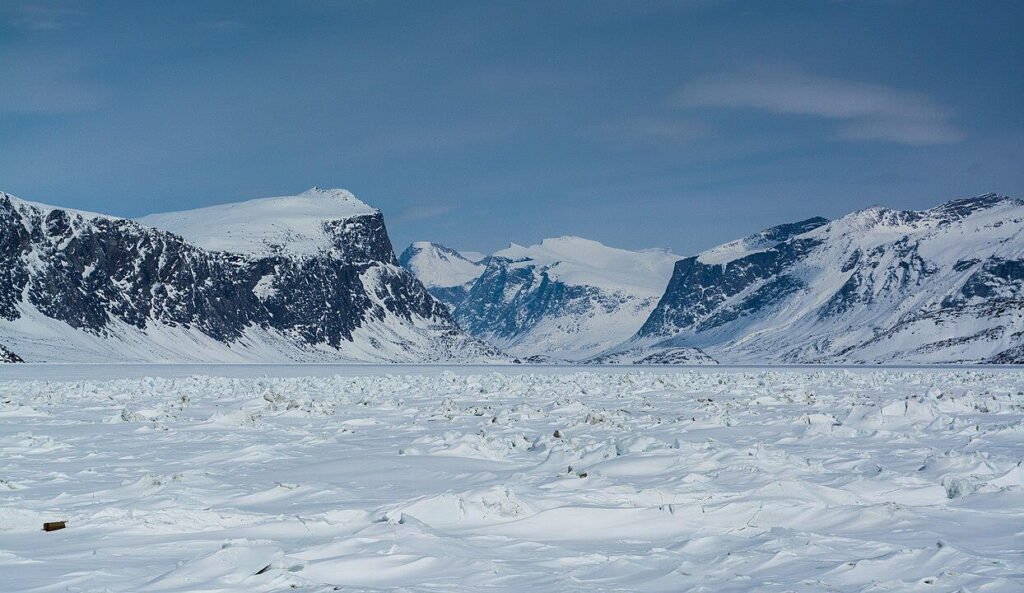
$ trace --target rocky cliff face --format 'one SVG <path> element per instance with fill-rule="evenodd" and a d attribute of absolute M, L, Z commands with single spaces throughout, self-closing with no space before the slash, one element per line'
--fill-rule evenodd
<path fill-rule="evenodd" d="M 633 338 L 614 352 L 690 346 L 703 348 L 718 360 L 740 362 L 850 362 L 855 363 L 1010 362 L 1021 359 L 1024 335 L 1024 202 L 992 194 L 954 201 L 926 211 L 901 211 L 874 207 L 828 222 L 818 218 L 779 227 L 678 262 L 660 303 Z"/>
<path fill-rule="evenodd" d="M 347 194 L 315 189 L 298 196 L 267 199 L 197 211 L 152 217 L 147 224 L 25 202 L 0 193 L 0 342 L 26 360 L 124 360 L 265 361 L 314 360 L 412 361 L 477 359 L 500 356 L 497 351 L 462 334 L 447 311 L 395 259 L 381 214 Z M 152 227 L 167 225 L 173 232 Z"/>

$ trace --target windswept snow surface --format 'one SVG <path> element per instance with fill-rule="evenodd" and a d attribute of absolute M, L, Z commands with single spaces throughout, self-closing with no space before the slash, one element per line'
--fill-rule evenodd
<path fill-rule="evenodd" d="M 611 591 L 820 592 L 949 591 L 1020 592 L 1024 580 L 1024 370 L 717 369 L 546 371 L 518 367 L 488 371 L 427 367 L 401 375 L 266 377 L 275 367 L 253 366 L 240 378 L 202 376 L 56 382 L 39 366 L 39 380 L 0 381 L 0 591 L 222 592 L 307 591 Z M 44 534 L 42 522 L 67 519 L 67 529 Z M 31 375 L 33 367 L 18 364 L 17 377 Z"/>

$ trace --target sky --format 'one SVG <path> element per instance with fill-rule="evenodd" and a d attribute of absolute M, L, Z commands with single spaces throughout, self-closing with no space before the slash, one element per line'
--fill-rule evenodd
<path fill-rule="evenodd" d="M 631 249 L 661 247 L 686 255 L 776 224 L 820 215 L 832 217 L 875 204 L 920 210 L 952 198 L 995 192 L 1024 198 L 1024 2 L 876 0 L 747 2 L 726 0 L 539 2 L 324 0 L 155 2 L 0 0 L 0 190 L 34 201 L 130 217 L 267 196 L 296 194 L 312 186 L 347 188 L 383 212 L 396 250 L 417 239 L 481 252 L 572 234 Z"/>

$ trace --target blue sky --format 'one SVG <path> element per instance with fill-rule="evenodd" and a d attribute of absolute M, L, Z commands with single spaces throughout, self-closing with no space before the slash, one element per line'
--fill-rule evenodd
<path fill-rule="evenodd" d="M 685 255 L 775 224 L 817 215 L 832 217 L 873 204 L 922 209 L 947 199 L 991 191 L 1024 197 L 1024 2 L 911 1 L 757 2 L 698 0 L 675 2 L 393 2 L 379 1 L 151 2 L 4 0 L 0 7 L 0 189 L 31 200 L 128 216 L 302 191 L 313 185 L 347 188 L 384 212 L 397 249 L 422 238 L 480 252 L 570 233 L 629 248 L 664 246 Z"/>

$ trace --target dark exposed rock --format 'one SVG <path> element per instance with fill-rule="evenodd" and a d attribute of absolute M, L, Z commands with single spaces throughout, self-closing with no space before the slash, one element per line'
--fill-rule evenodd
<path fill-rule="evenodd" d="M 24 362 L 19 356 L 5 347 L 0 344 L 0 363 L 17 363 Z"/>
<path fill-rule="evenodd" d="M 792 291 L 798 290 L 801 284 L 798 278 L 787 278 L 783 274 L 788 267 L 819 245 L 820 241 L 813 239 L 789 239 L 765 250 L 723 264 L 703 264 L 694 256 L 678 261 L 665 293 L 654 311 L 638 332 L 637 336 L 672 336 L 678 329 L 696 325 L 703 329 L 710 329 L 772 304 Z M 738 303 L 725 305 L 726 301 L 759 282 L 767 282 L 764 286 Z M 794 225 L 782 225 L 794 229 L 809 227 L 807 221 Z"/>
<path fill-rule="evenodd" d="M 591 305 L 592 299 L 601 304 L 604 296 L 595 287 L 567 285 L 551 278 L 546 271 L 541 270 L 535 275 L 535 267 L 513 267 L 508 265 L 512 260 L 492 256 L 488 261 L 486 270 L 474 284 L 468 295 L 454 311 L 460 324 L 472 334 L 480 336 L 500 336 L 506 339 L 512 339 L 531 330 L 539 323 L 553 315 L 578 314 L 586 311 Z M 607 307 L 613 307 L 617 304 L 615 300 L 602 303 Z M 503 295 L 515 295 L 511 300 Z"/>

